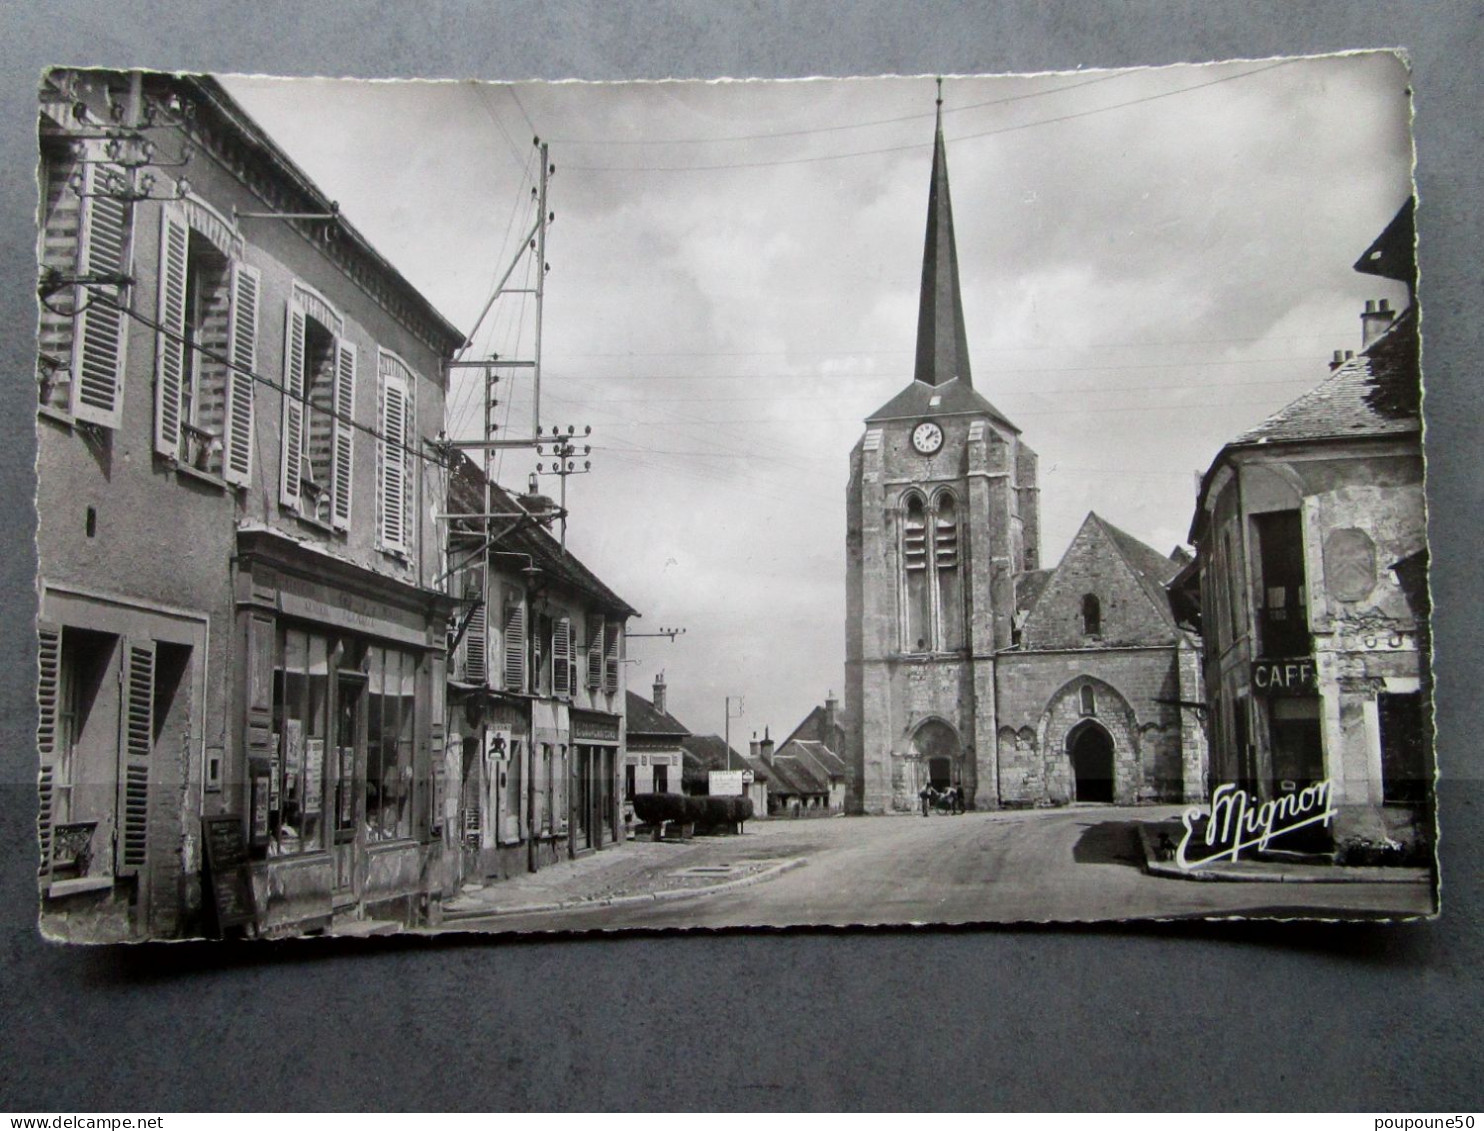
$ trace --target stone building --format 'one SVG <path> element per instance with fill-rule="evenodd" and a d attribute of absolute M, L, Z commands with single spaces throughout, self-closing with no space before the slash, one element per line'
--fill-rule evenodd
<path fill-rule="evenodd" d="M 912 811 L 924 784 L 962 789 L 968 806 L 984 809 L 1093 799 L 1129 802 L 1195 797 L 1203 786 L 1204 736 L 1194 704 L 1201 699 L 1192 638 L 1174 617 L 1164 587 L 1179 565 L 1091 515 L 1057 570 L 1041 571 L 1037 457 L 1016 426 L 973 387 L 960 290 L 941 114 L 933 153 L 913 383 L 866 419 L 866 431 L 852 452 L 847 497 L 847 651 L 844 726 L 850 812 Z"/>
<path fill-rule="evenodd" d="M 1426 533 L 1418 329 L 1414 306 L 1394 312 L 1388 300 L 1368 302 L 1362 320 L 1361 353 L 1337 352 L 1329 378 L 1223 448 L 1204 475 L 1192 528 L 1204 628 L 1206 681 L 1211 694 L 1213 780 L 1233 783 L 1266 801 L 1327 779 L 1338 812 L 1332 833 L 1341 846 L 1425 845 L 1430 832 L 1433 776 L 1426 584 Z M 1410 287 L 1414 274 L 1410 201 L 1355 267 Z"/>
<path fill-rule="evenodd" d="M 451 594 L 460 603 L 452 624 L 447 743 L 444 760 L 435 766 L 440 827 L 447 852 L 444 890 L 536 869 L 618 843 L 622 836 L 620 777 L 624 774 L 626 701 L 623 658 L 626 622 L 636 612 L 545 529 L 553 517 L 549 500 L 537 495 L 514 497 L 486 479 L 473 461 L 459 452 L 452 460 L 449 543 Z"/>
<path fill-rule="evenodd" d="M 438 849 L 432 751 L 443 746 L 445 627 L 451 606 L 438 581 L 443 552 L 433 515 L 443 496 L 444 363 L 463 340 L 211 78 L 55 69 L 41 90 L 41 316 L 38 367 L 39 724 L 42 924 L 51 933 L 93 939 L 181 936 L 207 928 L 200 877 L 202 818 L 235 815 L 247 840 L 259 931 L 307 930 L 384 917 L 409 922 L 435 915 L 439 892 L 426 881 Z"/>

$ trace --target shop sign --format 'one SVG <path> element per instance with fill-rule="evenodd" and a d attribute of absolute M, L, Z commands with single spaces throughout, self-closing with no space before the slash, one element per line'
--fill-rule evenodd
<path fill-rule="evenodd" d="M 219 934 L 226 928 L 251 923 L 256 919 L 256 914 L 247 846 L 241 819 L 236 816 L 202 817 L 203 872 Z"/>
<path fill-rule="evenodd" d="M 1334 816 L 1332 782 L 1323 780 L 1260 804 L 1257 798 L 1231 783 L 1219 784 L 1213 792 L 1204 834 L 1193 858 L 1190 851 L 1196 823 L 1206 816 L 1200 807 L 1191 807 L 1182 814 L 1184 834 L 1174 856 L 1180 869 L 1191 871 L 1223 859 L 1235 862 L 1244 849 L 1264 850 L 1275 837 L 1315 823 L 1329 824 Z"/>
<path fill-rule="evenodd" d="M 744 794 L 745 788 L 744 775 L 748 771 L 709 771 L 708 793 L 712 796 L 740 796 Z"/>
<path fill-rule="evenodd" d="M 280 577 L 277 606 L 286 615 L 413 645 L 426 645 L 428 634 L 425 626 L 411 627 L 398 621 L 399 611 L 388 605 L 361 595 L 285 574 Z"/>
<path fill-rule="evenodd" d="M 571 719 L 571 733 L 574 741 L 616 744 L 619 740 L 619 719 L 615 716 L 597 716 L 573 712 Z"/>
<path fill-rule="evenodd" d="M 1252 662 L 1251 679 L 1253 687 L 1259 694 L 1296 694 L 1311 693 L 1318 690 L 1313 658 L 1303 657 L 1299 658 L 1272 660 L 1257 660 Z"/>

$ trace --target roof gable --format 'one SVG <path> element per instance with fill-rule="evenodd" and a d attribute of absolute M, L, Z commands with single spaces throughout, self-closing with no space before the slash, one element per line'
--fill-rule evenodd
<path fill-rule="evenodd" d="M 1177 639 L 1177 627 L 1165 586 L 1180 571 L 1177 563 L 1090 511 L 1057 567 L 1045 581 L 1022 626 L 1022 643 L 1026 648 L 1107 647 L 1112 645 L 1171 643 Z M 1082 632 L 1082 599 L 1089 594 L 1098 597 L 1101 623 L 1099 635 L 1090 637 Z"/>

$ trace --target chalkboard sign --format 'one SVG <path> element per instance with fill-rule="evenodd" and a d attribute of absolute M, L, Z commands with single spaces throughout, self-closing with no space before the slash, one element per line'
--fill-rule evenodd
<path fill-rule="evenodd" d="M 250 924 L 256 921 L 256 914 L 248 852 L 241 818 L 234 816 L 202 817 L 203 849 L 203 877 L 209 903 L 214 913 L 218 936 L 228 928 Z"/>

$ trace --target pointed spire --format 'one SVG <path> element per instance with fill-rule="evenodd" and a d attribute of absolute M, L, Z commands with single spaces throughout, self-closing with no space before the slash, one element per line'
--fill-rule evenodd
<path fill-rule="evenodd" d="M 966 385 L 972 385 L 959 280 L 942 122 L 942 82 L 939 78 L 935 138 L 922 275 L 915 371 L 915 380 L 931 386 L 941 385 L 959 377 Z"/>

